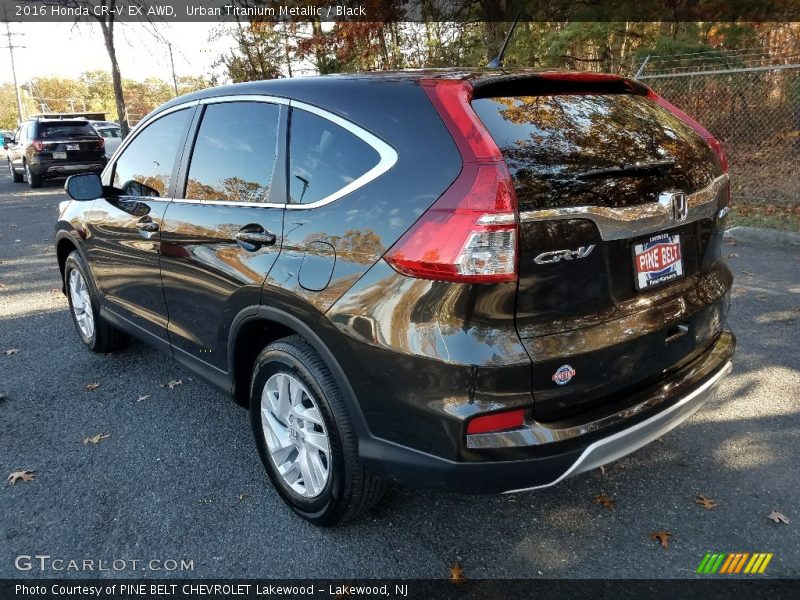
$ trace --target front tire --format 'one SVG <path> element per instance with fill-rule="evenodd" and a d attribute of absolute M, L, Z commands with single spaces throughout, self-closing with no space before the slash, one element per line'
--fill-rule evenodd
<path fill-rule="evenodd" d="M 340 390 L 327 367 L 310 345 L 297 335 L 273 342 L 259 355 L 254 366 L 250 397 L 250 412 L 252 428 L 260 457 L 274 486 L 288 506 L 304 519 L 318 526 L 331 526 L 351 520 L 370 509 L 382 496 L 385 484 L 363 468 L 358 457 L 357 437 L 350 423 Z"/>
<path fill-rule="evenodd" d="M 23 183 L 23 175 L 17 172 L 14 168 L 10 158 L 8 162 L 9 167 L 9 171 L 11 176 L 14 183 Z"/>
<path fill-rule="evenodd" d="M 104 320 L 100 313 L 100 306 L 99 297 L 94 287 L 87 268 L 80 255 L 77 251 L 73 251 L 66 259 L 64 271 L 64 282 L 71 314 L 79 337 L 86 347 L 93 352 L 100 353 L 112 352 L 124 346 L 129 339 L 127 335 Z"/>

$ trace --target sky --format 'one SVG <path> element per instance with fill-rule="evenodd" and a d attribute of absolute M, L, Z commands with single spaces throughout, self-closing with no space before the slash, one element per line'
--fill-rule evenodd
<path fill-rule="evenodd" d="M 11 23 L 11 29 L 13 45 L 26 46 L 14 50 L 17 79 L 20 85 L 34 77 L 43 76 L 76 77 L 85 71 L 100 69 L 110 71 L 110 63 L 99 26 L 95 23 L 42 23 Z M 155 77 L 170 81 L 172 77 L 168 49 L 165 43 L 157 40 L 142 24 L 117 22 L 114 27 L 118 62 L 123 77 L 136 80 Z M 230 38 L 209 43 L 209 35 L 221 27 L 218 23 L 173 23 L 158 25 L 160 34 L 172 43 L 176 75 L 210 74 L 215 57 L 230 46 Z M 0 82 L 12 82 L 12 77 L 9 50 L 0 47 Z M 0 45 L 6 46 L 5 23 L 0 23 Z"/>

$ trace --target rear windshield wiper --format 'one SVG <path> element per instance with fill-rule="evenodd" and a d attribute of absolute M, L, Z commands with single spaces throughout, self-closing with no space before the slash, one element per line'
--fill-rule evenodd
<path fill-rule="evenodd" d="M 675 160 L 662 160 L 658 161 L 640 162 L 605 168 L 591 170 L 580 173 L 575 177 L 579 179 L 588 179 L 612 176 L 625 176 L 635 174 L 654 174 L 662 176 L 667 174 L 668 171 L 673 168 L 675 164 Z"/>

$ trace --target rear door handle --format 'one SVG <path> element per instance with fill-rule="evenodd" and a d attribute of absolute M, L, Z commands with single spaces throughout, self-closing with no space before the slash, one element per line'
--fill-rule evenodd
<path fill-rule="evenodd" d="M 243 243 L 255 246 L 275 245 L 277 239 L 274 234 L 265 231 L 261 232 L 255 231 L 239 231 L 235 236 L 236 240 Z"/>
<path fill-rule="evenodd" d="M 157 232 L 159 229 L 159 224 L 151 220 L 147 220 L 145 221 L 138 221 L 136 226 L 140 230 L 146 232 Z"/>

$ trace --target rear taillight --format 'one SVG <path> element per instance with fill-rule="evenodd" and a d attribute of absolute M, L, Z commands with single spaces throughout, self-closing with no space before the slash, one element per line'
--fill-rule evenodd
<path fill-rule="evenodd" d="M 452 136 L 462 156 L 463 168 L 458 178 L 386 254 L 385 259 L 399 272 L 414 277 L 463 283 L 493 283 L 516 280 L 518 228 L 517 204 L 512 182 L 503 158 L 496 144 L 471 107 L 472 86 L 467 82 L 450 80 L 423 80 L 422 85 Z"/>
<path fill-rule="evenodd" d="M 101 150 L 104 149 L 105 145 L 104 139 L 103 138 L 99 138 L 98 142 L 98 146 Z"/>
<path fill-rule="evenodd" d="M 727 157 L 721 144 L 713 135 L 698 122 L 683 111 L 670 103 L 666 100 L 651 90 L 648 90 L 647 96 L 652 100 L 676 116 L 688 125 L 699 135 L 704 139 L 718 159 L 724 172 L 728 173 L 728 162 Z"/>
<path fill-rule="evenodd" d="M 495 432 L 519 428 L 524 425 L 525 409 L 515 409 L 513 410 L 474 417 L 468 422 L 466 432 L 469 435 L 474 434 Z"/>
<path fill-rule="evenodd" d="M 37 151 L 41 151 L 44 149 L 44 145 L 41 141 L 35 140 L 32 143 L 33 148 Z"/>

